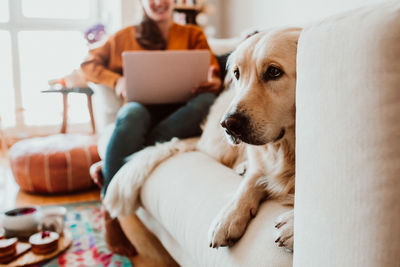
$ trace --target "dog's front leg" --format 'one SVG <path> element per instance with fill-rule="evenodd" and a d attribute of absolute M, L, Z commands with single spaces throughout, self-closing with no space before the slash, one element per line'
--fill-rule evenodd
<path fill-rule="evenodd" d="M 232 246 L 244 233 L 250 220 L 256 215 L 261 201 L 265 198 L 267 194 L 264 186 L 257 182 L 260 178 L 260 174 L 255 174 L 251 175 L 246 175 L 239 188 L 232 200 L 224 207 L 213 221 L 209 230 L 209 235 L 210 247 L 217 248 L 221 246 Z"/>

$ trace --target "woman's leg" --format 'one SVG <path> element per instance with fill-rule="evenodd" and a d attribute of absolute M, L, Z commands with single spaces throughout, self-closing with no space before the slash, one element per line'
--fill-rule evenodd
<path fill-rule="evenodd" d="M 104 180 L 102 190 L 102 195 L 104 195 L 111 180 L 117 171 L 122 167 L 125 162 L 125 157 L 137 151 L 143 147 L 145 141 L 145 137 L 150 127 L 151 116 L 146 107 L 138 103 L 132 102 L 126 104 L 119 110 L 114 130 L 107 146 L 104 161 L 103 159 L 104 164 L 102 168 L 103 176 Z M 105 237 L 106 243 L 111 251 L 115 253 L 127 256 L 133 256 L 137 254 L 136 250 L 134 247 L 126 237 L 117 218 L 112 219 L 107 211 L 104 209 Z"/>
<path fill-rule="evenodd" d="M 147 133 L 148 133 L 151 121 L 151 116 L 146 107 L 139 103 L 131 102 L 124 105 L 119 111 L 117 117 L 115 128 L 107 146 L 105 155 L 103 168 L 104 184 L 102 190 L 102 194 L 104 195 L 111 180 L 118 170 L 124 165 L 126 157 L 139 150 L 144 146 Z"/>
<path fill-rule="evenodd" d="M 201 134 L 201 130 L 200 125 L 206 117 L 211 106 L 216 98 L 215 94 L 206 93 L 197 96 L 188 101 L 185 105 L 179 108 L 165 119 L 163 120 L 152 129 L 146 140 L 146 145 L 153 145 L 157 142 L 163 142 L 168 141 L 174 137 L 183 138 L 187 138 L 199 135 Z"/>

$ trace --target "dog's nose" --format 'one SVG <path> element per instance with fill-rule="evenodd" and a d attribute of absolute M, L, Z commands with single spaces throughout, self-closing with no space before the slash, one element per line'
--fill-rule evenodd
<path fill-rule="evenodd" d="M 237 114 L 234 114 L 229 116 L 221 122 L 221 126 L 226 129 L 228 133 L 237 137 L 241 135 L 242 131 L 245 126 L 246 120 L 244 117 Z"/>

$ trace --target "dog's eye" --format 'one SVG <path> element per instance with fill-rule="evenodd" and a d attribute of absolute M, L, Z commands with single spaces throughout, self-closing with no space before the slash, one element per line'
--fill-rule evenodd
<path fill-rule="evenodd" d="M 282 70 L 277 67 L 273 66 L 269 66 L 267 70 L 264 74 L 264 80 L 268 81 L 269 80 L 273 80 L 277 79 L 282 76 L 283 72 Z"/>
<path fill-rule="evenodd" d="M 234 73 L 235 78 L 236 78 L 238 81 L 240 77 L 240 73 L 238 68 L 236 68 L 233 73 Z"/>

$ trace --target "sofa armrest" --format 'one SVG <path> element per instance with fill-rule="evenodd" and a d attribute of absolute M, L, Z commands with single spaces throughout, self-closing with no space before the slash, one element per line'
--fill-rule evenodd
<path fill-rule="evenodd" d="M 296 177 L 294 255 L 294 266 L 399 266 L 400 256 L 400 113 L 400 1 L 393 1 L 360 9 L 327 19 L 304 30 L 299 39 L 297 66 Z"/>
<path fill-rule="evenodd" d="M 119 110 L 123 103 L 122 99 L 117 97 L 113 89 L 106 86 L 100 84 L 96 84 L 89 82 L 88 85 L 94 92 L 93 98 L 94 106 L 94 112 L 97 129 L 100 134 L 110 124 L 115 122 L 118 110 Z"/>
<path fill-rule="evenodd" d="M 292 254 L 276 246 L 274 222 L 279 215 L 289 209 L 274 201 L 267 201 L 262 204 L 257 215 L 251 222 L 243 237 L 231 248 L 224 247 L 217 249 L 209 248 L 208 232 L 211 222 L 237 189 L 242 179 L 232 170 L 222 165 L 201 152 L 191 152 L 174 156 L 156 168 L 143 187 L 141 193 L 141 199 L 144 209 L 137 214 L 145 224 L 160 240 L 168 251 L 181 266 L 292 266 Z"/>
<path fill-rule="evenodd" d="M 216 56 L 218 56 L 232 52 L 239 44 L 242 40 L 240 37 L 234 37 L 232 38 L 224 38 L 226 39 L 218 38 L 208 38 L 208 42 L 211 49 Z"/>

